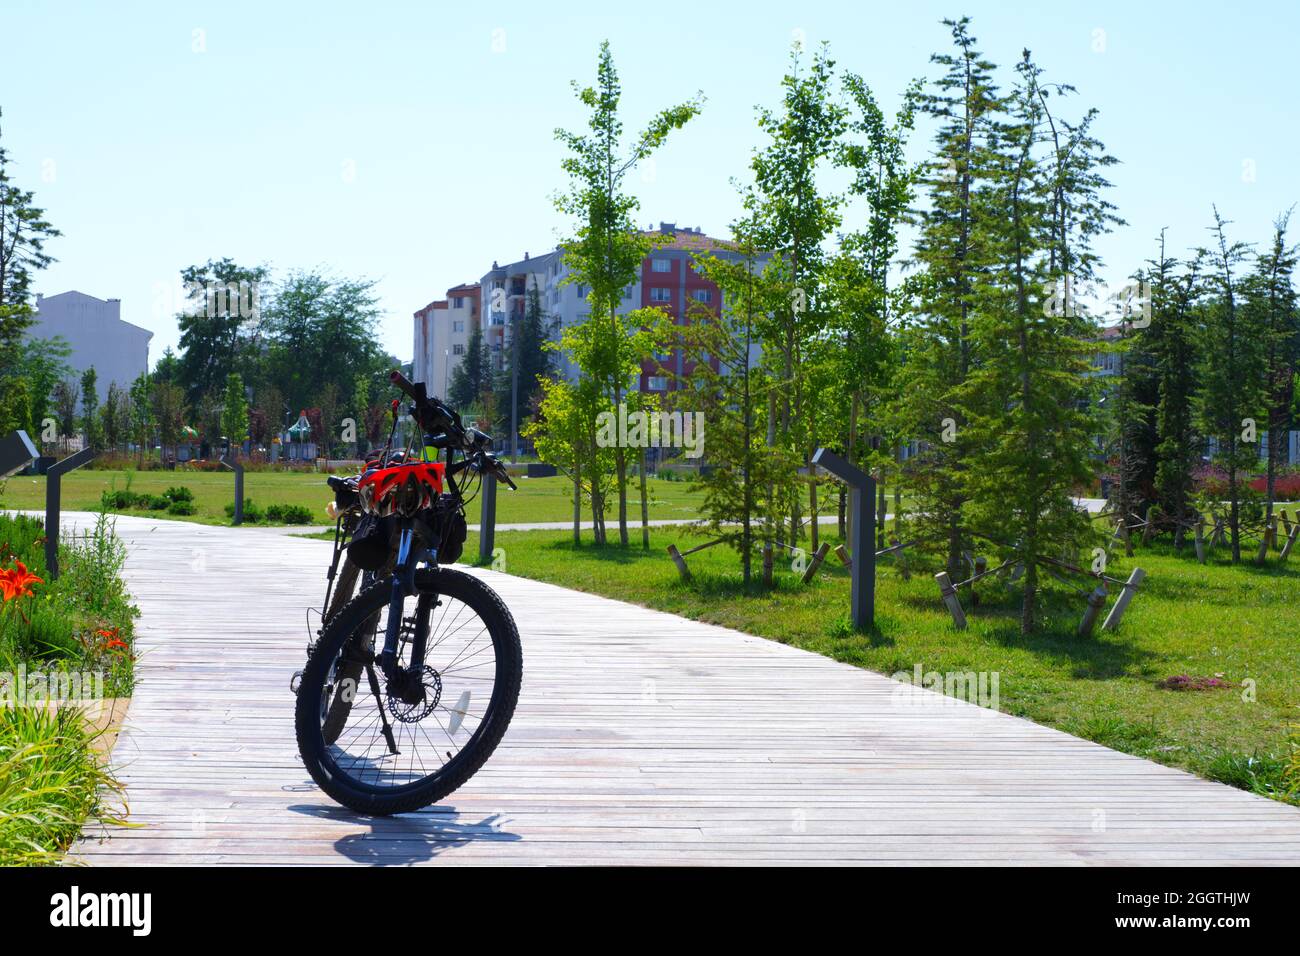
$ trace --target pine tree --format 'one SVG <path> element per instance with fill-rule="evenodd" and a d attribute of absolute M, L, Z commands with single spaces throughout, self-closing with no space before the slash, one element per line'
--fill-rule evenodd
<path fill-rule="evenodd" d="M 478 402 L 491 381 L 491 353 L 482 335 L 481 327 L 475 323 L 471 329 L 465 352 L 460 363 L 453 372 L 448 390 L 448 400 L 453 408 L 464 410 Z"/>
<path fill-rule="evenodd" d="M 1300 351 L 1300 316 L 1293 279 L 1297 261 L 1297 246 L 1288 243 L 1287 233 L 1290 216 L 1290 210 L 1275 220 L 1272 241 L 1268 250 L 1257 257 L 1255 270 L 1245 283 L 1246 307 L 1252 314 L 1251 325 L 1259 327 L 1264 337 L 1264 397 L 1267 433 L 1266 524 L 1272 521 L 1278 468 L 1287 456 L 1286 443 L 1292 418 L 1291 406 L 1295 397 L 1294 385 Z"/>
<path fill-rule="evenodd" d="M 82 413 L 81 426 L 87 447 L 96 448 L 100 445 L 101 436 L 99 426 L 98 411 L 99 403 L 97 391 L 97 373 L 92 365 L 85 370 L 81 378 L 80 386 L 82 399 Z"/>
<path fill-rule="evenodd" d="M 1200 283 L 1201 259 L 1195 258 L 1177 275 L 1178 261 L 1165 255 L 1165 236 L 1162 229 L 1159 254 L 1148 271 L 1151 293 L 1151 324 L 1142 334 L 1152 357 L 1156 377 L 1155 450 L 1155 496 L 1161 515 L 1176 526 L 1185 526 L 1192 518 L 1193 469 L 1199 458 L 1200 440 L 1194 424 L 1193 399 L 1197 387 L 1196 366 L 1197 362 L 1194 305 Z"/>
<path fill-rule="evenodd" d="M 1035 630 L 1040 568 L 1061 553 L 1076 553 L 1091 532 L 1087 516 L 1074 504 L 1073 493 L 1091 479 L 1098 428 L 1090 408 L 1094 395 L 1091 360 L 1096 351 L 1096 325 L 1081 309 L 1053 307 L 1051 292 L 1066 274 L 1087 278 L 1095 261 L 1086 241 L 1105 226 L 1097 218 L 1102 204 L 1085 201 L 1084 166 L 1065 167 L 1048 118 L 1039 71 L 1026 50 L 1018 69 L 1019 81 L 1007 104 L 1010 120 L 998 130 L 1002 152 L 991 187 L 978 198 L 989 205 L 986 221 L 995 222 L 991 209 L 1002 210 L 1002 220 L 986 232 L 994 264 L 975 277 L 970 318 L 972 352 L 980 357 L 956 397 L 979 455 L 978 466 L 967 470 L 962 483 L 970 497 L 969 520 L 984 538 L 999 542 L 1004 555 L 1024 565 L 1021 632 Z"/>
<path fill-rule="evenodd" d="M 1238 273 L 1250 249 L 1244 242 L 1227 240 L 1226 222 L 1214 208 L 1214 245 L 1204 252 L 1207 267 L 1198 349 L 1200 357 L 1198 375 L 1202 386 L 1193 405 L 1201 432 L 1217 442 L 1215 461 L 1227 471 L 1228 515 L 1233 563 L 1240 563 L 1242 472 L 1248 476 L 1259 461 L 1258 432 L 1265 405 L 1266 332 L 1260 314 L 1246 307 Z"/>
<path fill-rule="evenodd" d="M 993 264 L 993 231 L 1005 212 L 981 201 L 999 170 L 998 131 L 1003 102 L 993 79 L 994 65 L 982 57 L 968 29 L 969 19 L 946 20 L 956 51 L 930 57 L 946 71 L 936 82 L 937 91 L 923 95 L 920 110 L 939 124 L 935 137 L 935 152 L 924 183 L 928 191 L 928 207 L 921 212 L 913 263 L 924 270 L 911 280 L 912 309 L 901 329 L 902 364 L 891 414 L 899 431 L 924 444 L 922 453 L 908 461 L 904 478 L 915 500 L 917 536 L 924 541 L 943 539 L 949 573 L 955 575 L 970 533 L 963 513 L 968 499 L 964 476 L 980 450 L 973 442 L 958 398 L 973 369 L 971 325 L 977 276 Z"/>
<path fill-rule="evenodd" d="M 224 393 L 224 399 L 221 412 L 221 428 L 228 441 L 232 453 L 238 455 L 240 447 L 248 434 L 249 426 L 249 417 L 247 400 L 242 376 L 232 371 L 227 375 Z M 332 386 L 330 382 L 327 387 Z"/>

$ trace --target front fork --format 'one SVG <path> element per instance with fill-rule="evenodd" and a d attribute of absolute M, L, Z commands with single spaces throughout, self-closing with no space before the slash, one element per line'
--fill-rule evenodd
<path fill-rule="evenodd" d="M 398 647 L 402 624 L 405 598 L 415 593 L 415 572 L 420 560 L 426 557 L 433 559 L 435 553 L 415 546 L 415 535 L 411 523 L 405 522 L 401 528 L 396 562 L 390 581 L 390 598 L 384 645 L 379 659 L 381 670 L 390 682 L 398 665 Z M 434 601 L 422 595 L 418 601 L 409 663 L 406 669 L 409 673 L 418 675 L 423 671 L 431 610 Z"/>

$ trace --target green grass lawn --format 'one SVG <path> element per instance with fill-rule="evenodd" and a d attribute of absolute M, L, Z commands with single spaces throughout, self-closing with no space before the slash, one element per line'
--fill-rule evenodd
<path fill-rule="evenodd" d="M 1229 566 L 1220 547 L 1205 568 L 1168 546 L 1154 544 L 1129 561 L 1112 555 L 1107 573 L 1121 578 L 1136 564 L 1149 574 L 1116 633 L 1097 629 L 1089 639 L 1075 636 L 1085 598 L 1058 588 L 1046 595 L 1043 632 L 1027 637 L 1019 634 L 1019 598 L 1000 583 L 980 584 L 980 607 L 963 591 L 970 627 L 957 632 L 941 603 L 931 568 L 912 567 L 912 579 L 905 582 L 893 564 L 882 560 L 878 576 L 876 633 L 854 634 L 847 619 L 850 580 L 833 556 L 811 586 L 801 586 L 787 562 L 777 564 L 776 587 L 771 593 L 746 592 L 741 583 L 738 557 L 723 545 L 689 556 L 694 582 L 683 584 L 664 549 L 670 542 L 684 547 L 701 542 L 678 529 L 653 530 L 650 551 L 640 549 L 638 533 L 631 548 L 574 546 L 567 533 L 507 532 L 496 535 L 508 572 L 624 600 L 765 637 L 886 674 L 923 667 L 924 671 L 999 672 L 1000 709 L 1121 750 L 1272 796 L 1300 783 L 1300 753 L 1294 733 L 1300 728 L 1300 554 L 1286 567 Z M 1182 674 L 1223 679 L 1227 689 L 1177 692 L 1156 687 L 1161 679 Z M 478 538 L 471 533 L 465 560 L 477 557 Z"/>
<path fill-rule="evenodd" d="M 230 524 L 224 508 L 233 502 L 233 474 L 228 472 L 168 471 L 157 470 L 129 473 L 131 491 L 159 495 L 171 485 L 185 485 L 193 491 L 197 514 L 179 519 L 211 524 Z M 566 521 L 572 519 L 572 484 L 562 477 L 517 479 L 519 490 L 513 492 L 503 486 L 499 488 L 497 521 L 503 523 Z M 330 523 L 323 509 L 333 495 L 325 484 L 325 474 L 293 472 L 250 471 L 245 474 L 245 495 L 263 508 L 273 503 L 307 506 L 322 525 Z M 61 493 L 63 510 L 96 510 L 104 490 L 127 488 L 128 472 L 80 469 L 63 476 Z M 699 495 L 691 491 L 696 486 L 686 481 L 648 480 L 651 519 L 693 519 L 697 516 Z M 45 504 L 45 477 L 14 476 L 8 480 L 0 499 L 0 508 L 43 510 Z M 639 521 L 640 499 L 635 482 L 629 487 L 629 515 Z M 130 511 L 158 518 L 178 518 L 166 512 Z M 477 501 L 469 509 L 471 523 L 478 521 Z M 610 514 L 609 523 L 616 523 L 616 515 Z"/>

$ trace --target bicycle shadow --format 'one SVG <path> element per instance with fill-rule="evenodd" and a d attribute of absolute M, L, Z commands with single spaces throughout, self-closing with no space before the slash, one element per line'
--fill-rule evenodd
<path fill-rule="evenodd" d="M 514 842 L 523 838 L 518 834 L 501 829 L 502 813 L 493 813 L 476 822 L 460 822 L 460 813 L 452 806 L 438 806 L 411 813 L 385 817 L 369 817 L 338 807 L 311 805 L 293 805 L 288 808 L 293 812 L 322 819 L 350 822 L 369 826 L 369 831 L 348 834 L 333 842 L 336 851 L 355 863 L 374 866 L 407 866 L 425 862 L 454 848 L 481 841 Z"/>

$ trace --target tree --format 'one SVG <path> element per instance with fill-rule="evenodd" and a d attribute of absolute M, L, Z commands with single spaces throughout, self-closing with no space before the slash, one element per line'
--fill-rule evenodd
<path fill-rule="evenodd" d="M 335 279 L 316 272 L 292 272 L 262 309 L 261 329 L 267 341 L 264 381 L 277 385 L 290 408 L 300 409 L 317 400 L 321 389 L 332 382 L 339 397 L 353 395 L 358 374 L 367 375 L 374 393 L 387 386 L 387 372 L 395 365 L 379 346 L 375 333 L 379 314 L 371 280 Z"/>
<path fill-rule="evenodd" d="M 184 390 L 172 381 L 156 381 L 152 387 L 152 408 L 159 432 L 161 449 L 165 457 L 166 447 L 171 446 L 174 458 L 181 436 L 187 409 L 184 399 Z"/>
<path fill-rule="evenodd" d="M 901 356 L 890 328 L 894 302 L 900 296 L 890 288 L 889 271 L 899 250 L 898 226 L 908 218 L 920 169 L 907 160 L 903 151 L 911 131 L 922 84 L 915 80 L 905 91 L 901 107 L 890 125 L 862 77 L 848 73 L 843 81 L 851 103 L 846 137 L 835 163 L 851 171 L 853 178 L 848 189 L 850 200 L 866 207 L 860 227 L 843 234 L 839 253 L 831 263 L 828 281 L 832 303 L 830 325 L 845 344 L 843 350 L 832 353 L 836 396 L 847 395 L 847 435 L 843 437 L 849 460 L 859 460 L 858 419 L 864 403 L 875 412 L 876 432 L 889 435 L 874 463 L 883 476 L 889 450 L 906 438 L 891 427 L 884 412 Z M 841 532 L 847 537 L 849 529 L 844 519 L 846 492 L 841 485 Z M 878 519 L 883 528 L 885 509 L 882 496 Z M 856 204 L 846 212 L 857 213 Z"/>
<path fill-rule="evenodd" d="M 52 393 L 52 397 L 59 422 L 60 434 L 65 438 L 71 437 L 77 432 L 76 417 L 76 410 L 80 397 L 80 388 L 75 379 L 68 377 L 56 385 Z"/>
<path fill-rule="evenodd" d="M 452 375 L 448 391 L 448 400 L 454 409 L 463 410 L 479 402 L 491 384 L 491 354 L 483 338 L 480 326 L 476 323 L 471 329 L 465 353 Z"/>
<path fill-rule="evenodd" d="M 251 357 L 257 355 L 256 336 L 259 327 L 261 286 L 270 273 L 265 266 L 245 267 L 225 258 L 182 269 L 181 277 L 190 296 L 185 309 L 177 318 L 181 350 L 177 377 L 192 404 L 200 404 L 203 396 L 222 389 L 229 373 L 246 369 Z"/>
<path fill-rule="evenodd" d="M 32 381 L 23 375 L 21 369 L 23 334 L 32 323 L 33 310 L 30 301 L 32 275 L 54 261 L 44 248 L 48 240 L 62 234 L 45 219 L 44 211 L 33 204 L 34 193 L 18 188 L 11 179 L 8 153 L 0 139 L 0 397 L 0 434 L 15 428 L 32 429 L 32 403 L 45 383 Z"/>
<path fill-rule="evenodd" d="M 153 405 L 152 382 L 148 373 L 141 373 L 130 387 L 131 436 L 137 445 L 138 467 L 143 468 L 146 451 L 150 443 L 155 421 Z"/>
<path fill-rule="evenodd" d="M 97 375 L 92 365 L 82 375 L 80 384 L 82 399 L 82 413 L 81 426 L 87 447 L 99 447 L 101 439 L 100 426 L 97 413 L 99 404 L 97 389 Z"/>
<path fill-rule="evenodd" d="M 1260 328 L 1264 338 L 1264 395 L 1267 435 L 1266 507 L 1265 524 L 1272 522 L 1278 468 L 1287 457 L 1286 442 L 1292 419 L 1291 407 L 1295 396 L 1294 385 L 1300 353 L 1300 315 L 1293 278 L 1297 261 L 1297 246 L 1288 242 L 1287 235 L 1290 216 L 1290 210 L 1275 220 L 1272 241 L 1267 251 L 1257 257 L 1254 271 L 1245 283 L 1246 309 L 1252 313 L 1251 326 Z"/>
<path fill-rule="evenodd" d="M 922 443 L 923 452 L 909 460 L 904 475 L 916 503 L 914 522 L 921 541 L 944 539 L 948 573 L 956 576 L 969 533 L 964 511 L 969 496 L 964 477 L 980 449 L 974 441 L 958 398 L 973 368 L 971 322 L 977 276 L 994 264 L 994 232 L 1003 211 L 984 201 L 1003 163 L 998 151 L 999 117 L 1004 105 L 993 78 L 994 65 L 983 58 L 968 30 L 969 18 L 943 21 L 950 28 L 955 52 L 930 57 L 946 71 L 936 82 L 937 92 L 924 94 L 920 109 L 939 124 L 935 134 L 935 152 L 926 180 L 929 207 L 921 211 L 913 264 L 922 270 L 909 284 L 914 306 L 901 327 L 903 358 L 891 413 L 896 429 Z"/>
<path fill-rule="evenodd" d="M 781 447 L 768 445 L 763 419 L 769 396 L 776 384 L 769 369 L 754 355 L 759 319 L 784 305 L 782 288 L 768 281 L 762 272 L 751 226 L 743 221 L 732 228 L 737 238 L 732 255 L 702 254 L 696 258 L 696 269 L 720 287 L 722 300 L 717 311 L 701 303 L 691 312 L 689 324 L 674 327 L 678 345 L 691 372 L 680 377 L 675 405 L 703 412 L 708 425 L 709 459 L 712 468 L 698 479 L 704 492 L 701 508 L 711 533 L 725 537 L 741 558 L 743 584 L 750 585 L 757 534 L 754 524 L 756 517 L 763 527 L 772 528 L 780 521 L 782 499 L 770 493 L 795 466 Z M 717 358 L 720 367 L 713 369 L 712 358 Z"/>
<path fill-rule="evenodd" d="M 1197 386 L 1197 335 L 1195 305 L 1201 281 L 1202 260 L 1198 256 L 1186 264 L 1181 273 L 1176 273 L 1180 262 L 1165 255 L 1165 237 L 1162 229 L 1159 255 L 1148 270 L 1151 300 L 1151 325 L 1140 334 L 1154 366 L 1156 383 L 1155 442 L 1155 495 L 1161 514 L 1178 527 L 1191 520 L 1192 514 L 1193 469 L 1199 459 L 1201 442 L 1195 427 L 1193 401 Z"/>
<path fill-rule="evenodd" d="M 1222 218 L 1214 207 L 1214 245 L 1203 253 L 1208 264 L 1199 341 L 1200 358 L 1198 376 L 1202 385 L 1193 403 L 1200 432 L 1216 441 L 1217 452 L 1213 459 L 1227 471 L 1228 515 L 1233 563 L 1240 563 L 1241 474 L 1250 473 L 1258 463 L 1258 424 L 1266 405 L 1265 382 L 1267 336 L 1260 312 L 1244 307 L 1239 270 L 1247 255 L 1249 247 L 1241 241 L 1229 242 L 1224 228 L 1231 223 Z"/>
<path fill-rule="evenodd" d="M 100 413 L 99 429 L 107 449 L 116 450 L 119 444 L 127 440 L 130 432 L 130 421 L 131 415 L 129 394 L 114 382 L 110 382 L 105 401 Z"/>
<path fill-rule="evenodd" d="M 249 432 L 249 413 L 243 380 L 239 373 L 232 372 L 227 375 L 221 417 L 221 430 L 228 440 L 230 449 L 237 456 L 239 449 Z"/>
<path fill-rule="evenodd" d="M 525 309 L 522 317 L 512 329 L 508 350 L 509 360 L 496 377 L 496 405 L 504 410 L 504 417 L 521 427 L 529 410 L 535 406 L 540 390 L 540 381 L 553 373 L 554 362 L 553 351 L 545 346 L 553 339 L 558 322 L 543 311 L 539 289 L 535 283 L 527 292 Z"/>
<path fill-rule="evenodd" d="M 743 201 L 753 224 L 755 242 L 770 254 L 764 269 L 766 281 L 783 291 L 777 308 L 757 324 L 764 359 L 776 384 L 768 395 L 767 442 L 782 448 L 791 461 L 799 461 L 811 476 L 810 460 L 817 444 L 818 402 L 812 400 L 815 376 L 824 384 L 826 366 L 837 346 L 827 335 L 831 308 L 826 291 L 827 258 L 824 247 L 840 220 L 841 197 L 824 193 L 818 185 L 817 171 L 834 158 L 846 126 L 846 109 L 833 98 L 834 64 L 824 47 L 814 54 L 805 74 L 799 43 L 791 49 L 789 71 L 782 77 L 782 102 L 777 112 L 760 107 L 757 124 L 767 140 L 750 161 L 754 180 Z M 769 491 L 769 496 L 782 495 L 790 521 L 789 538 L 792 543 L 799 537 L 801 520 L 797 474 L 792 470 Z M 810 478 L 808 488 L 812 542 L 817 543 L 817 488 Z M 772 531 L 779 543 L 784 535 L 776 528 Z"/>
<path fill-rule="evenodd" d="M 585 343 L 577 364 L 583 377 L 589 378 L 614 410 L 623 401 L 630 368 L 641 360 L 633 345 L 638 320 L 618 312 L 624 290 L 632 281 L 654 242 L 635 227 L 634 215 L 640 204 L 624 190 L 625 178 L 675 131 L 683 126 L 700 111 L 700 97 L 659 112 L 626 150 L 622 144 L 623 124 L 618 112 L 622 90 L 607 40 L 601 45 L 595 86 L 581 87 L 574 81 L 573 90 L 588 112 L 588 130 L 580 134 L 557 128 L 554 136 L 569 150 L 561 165 L 569 179 L 569 190 L 556 199 L 557 209 L 577 221 L 576 235 L 562 245 L 565 265 L 570 269 L 565 281 L 589 286 L 590 315 L 579 335 Z M 627 451 L 620 445 L 614 448 L 620 544 L 627 547 Z M 594 415 L 587 425 L 590 439 L 587 446 L 594 467 L 597 406 L 583 404 Z M 603 544 L 603 501 L 593 497 L 593 518 L 597 526 L 596 541 Z"/>
<path fill-rule="evenodd" d="M 1098 429 L 1089 409 L 1095 396 L 1091 373 L 1097 326 L 1082 310 L 1053 302 L 1052 290 L 1089 279 L 1094 262 L 1089 240 L 1106 229 L 1106 208 L 1095 193 L 1106 184 L 1080 161 L 1087 150 L 1071 150 L 1068 168 L 1046 109 L 1040 71 L 1026 50 L 1018 68 L 1019 82 L 1006 103 L 1010 120 L 998 131 L 1003 153 L 987 195 L 990 208 L 1003 211 L 1000 221 L 990 216 L 986 234 L 992 264 L 973 279 L 970 314 L 971 350 L 977 358 L 956 398 L 972 440 L 981 451 L 978 467 L 966 471 L 962 482 L 970 501 L 970 521 L 983 538 L 999 543 L 1002 554 L 1024 566 L 1021 632 L 1030 634 L 1036 627 L 1038 580 L 1042 566 L 1062 553 L 1077 553 L 1090 534 L 1089 518 L 1074 504 L 1073 493 L 1091 479 Z"/>
<path fill-rule="evenodd" d="M 44 420 L 54 413 L 52 405 L 55 387 L 72 371 L 68 359 L 71 353 L 70 345 L 61 337 L 57 336 L 52 338 L 26 337 L 22 345 L 20 363 L 21 373 L 31 387 L 29 420 L 32 428 L 42 433 Z"/>

